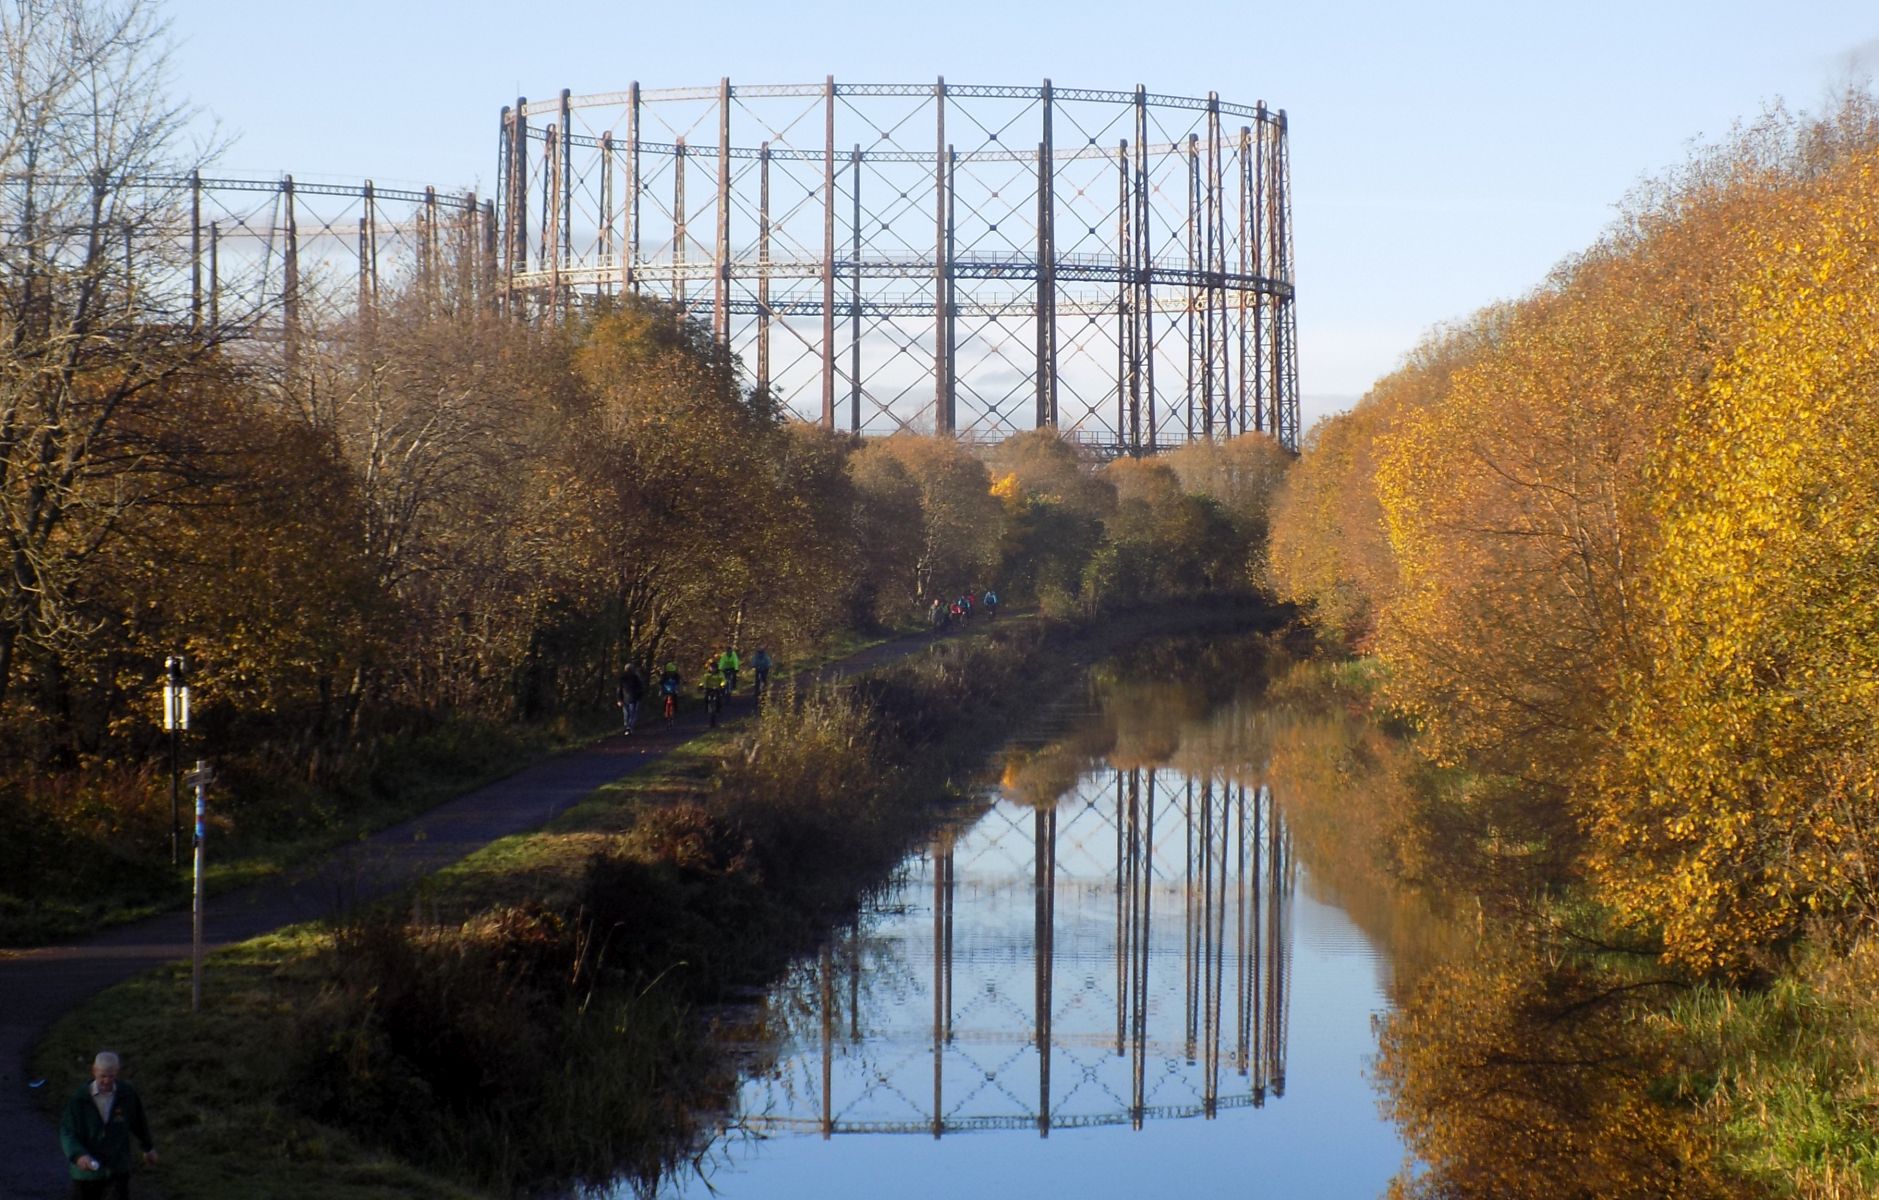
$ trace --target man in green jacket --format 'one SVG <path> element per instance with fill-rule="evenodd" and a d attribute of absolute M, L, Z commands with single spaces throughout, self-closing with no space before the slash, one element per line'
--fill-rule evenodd
<path fill-rule="evenodd" d="M 154 1164 L 157 1158 L 142 1101 L 133 1086 L 119 1080 L 120 1060 L 114 1052 L 100 1051 L 93 1062 L 91 1082 L 80 1086 L 68 1102 L 60 1126 L 61 1142 L 74 1184 L 74 1195 L 82 1200 L 127 1199 L 134 1162 L 130 1138 L 134 1135 L 143 1147 L 143 1163 Z"/>

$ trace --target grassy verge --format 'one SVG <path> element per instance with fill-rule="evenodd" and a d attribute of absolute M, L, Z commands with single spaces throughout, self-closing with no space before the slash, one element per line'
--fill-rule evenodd
<path fill-rule="evenodd" d="M 428 732 L 388 740 L 351 777 L 324 790 L 239 762 L 223 768 L 224 779 L 210 795 L 213 848 L 205 886 L 213 896 L 276 874 L 358 838 L 423 813 L 443 801 L 511 774 L 539 758 L 586 742 L 611 729 L 611 723 L 598 718 L 527 726 L 510 726 L 468 721 L 447 722 Z M 0 840 L 9 841 L 0 860 L 19 858 L 22 863 L 8 863 L 9 886 L 0 897 L 0 947 L 27 947 L 81 935 L 188 904 L 191 884 L 187 855 L 180 869 L 168 864 L 168 801 L 165 781 L 162 801 L 123 805 L 128 817 L 101 837 L 45 819 L 28 830 L 0 830 Z M 60 864 L 56 873 L 29 869 L 27 861 Z M 183 818 L 186 839 L 192 800 L 185 794 Z M 43 876 L 35 886 L 22 885 L 26 875 Z"/>
<path fill-rule="evenodd" d="M 1022 695 L 1014 683 L 1038 653 L 1035 631 L 947 642 L 916 662 L 837 690 L 778 700 L 757 723 L 720 730 L 597 792 L 539 833 L 499 841 L 430 880 L 389 914 L 335 928 L 301 927 L 231 949 L 212 959 L 203 1014 L 187 1013 L 187 972 L 163 969 L 115 990 L 56 1026 L 35 1059 L 60 1094 L 98 1043 L 128 1048 L 131 1072 L 161 1104 L 166 1156 L 159 1182 L 179 1196 L 251 1196 L 257 1177 L 282 1197 L 504 1194 L 533 1179 L 600 1180 L 618 1170 L 651 1179 L 686 1157 L 696 1116 L 728 1101 L 733 1080 L 689 1032 L 688 1012 L 727 990 L 764 983 L 835 914 L 884 875 L 947 794 L 947 771 L 1010 712 L 978 695 Z"/>
<path fill-rule="evenodd" d="M 1762 1194 L 1811 1200 L 1842 1200 L 1879 1195 L 1879 999 L 1879 943 L 1864 938 L 1843 955 L 1815 943 L 1798 949 L 1784 969 L 1766 986 L 1752 990 L 1714 985 L 1701 986 L 1668 1007 L 1661 1017 L 1678 1050 L 1678 1067 L 1666 1083 L 1681 1098 L 1694 1103 L 1717 1134 L 1720 1160 L 1733 1175 L 1751 1182 Z"/>
<path fill-rule="evenodd" d="M 657 1179 L 694 1153 L 698 1123 L 733 1099 L 735 1074 L 706 1051 L 690 1017 L 700 1004 L 766 984 L 885 875 L 955 793 L 948 780 L 1003 738 L 1022 706 L 1035 703 L 1036 681 L 1129 640 L 1182 625 L 1171 610 L 1092 633 L 1025 622 L 944 641 L 910 662 L 835 688 L 779 698 L 758 721 L 721 729 L 598 791 L 543 830 L 497 842 L 427 881 L 392 908 L 341 926 L 287 930 L 216 956 L 204 1014 L 188 1015 L 186 974 L 161 970 L 111 992 L 54 1028 L 35 1061 L 61 1095 L 99 1043 L 115 1044 L 160 1110 L 167 1158 L 159 1179 L 178 1196 L 249 1196 L 258 1177 L 279 1197 L 504 1194 L 547 1180 Z M 1202 613 L 1194 628 L 1244 627 L 1250 610 Z"/>

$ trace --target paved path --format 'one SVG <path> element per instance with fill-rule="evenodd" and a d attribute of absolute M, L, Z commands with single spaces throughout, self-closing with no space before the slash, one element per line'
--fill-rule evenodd
<path fill-rule="evenodd" d="M 500 838 L 538 828 L 597 789 L 640 768 L 704 729 L 704 714 L 694 712 L 666 724 L 654 715 L 629 739 L 615 734 L 583 748 L 563 753 L 450 801 L 287 875 L 211 898 L 205 918 L 205 942 L 212 948 L 234 944 L 280 927 L 335 915 L 356 904 L 387 894 Z M 28 1085 L 28 1058 L 40 1036 L 59 1018 L 103 990 L 148 969 L 191 955 L 191 914 L 186 908 L 105 931 L 85 940 L 0 957 L 0 1200 L 49 1200 L 70 1195 L 70 1184 L 58 1153 L 56 1132 L 36 1105 Z M 831 677 L 857 673 L 910 654 L 933 640 L 925 634 L 908 636 L 862 650 L 821 673 Z M 732 702 L 730 716 L 750 707 L 747 694 Z M 153 1098 L 161 1149 L 161 1098 Z"/>

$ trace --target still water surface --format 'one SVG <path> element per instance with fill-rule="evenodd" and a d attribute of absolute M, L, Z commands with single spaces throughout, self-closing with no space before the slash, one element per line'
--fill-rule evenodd
<path fill-rule="evenodd" d="M 1164 687 L 1094 689 L 1086 703 L 1058 714 L 1051 737 L 1009 748 L 1001 778 L 903 865 L 891 883 L 723 1037 L 746 1065 L 736 1107 L 694 1175 L 667 1180 L 660 1197 L 785 1198 L 1019 1196 L 1378 1196 L 1404 1163 L 1404 1144 L 1380 1113 L 1367 1066 L 1375 1051 L 1371 1019 L 1389 1006 L 1390 956 L 1360 929 L 1297 852 L 1283 809 L 1259 769 L 1257 700 L 1205 700 Z"/>

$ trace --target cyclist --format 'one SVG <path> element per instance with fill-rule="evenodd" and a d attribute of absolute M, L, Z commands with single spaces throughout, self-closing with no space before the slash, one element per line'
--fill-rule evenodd
<path fill-rule="evenodd" d="M 681 686 L 681 676 L 674 662 L 669 661 L 664 665 L 659 681 L 659 686 L 663 699 L 663 717 L 668 720 L 672 719 L 675 713 L 677 699 Z"/>
<path fill-rule="evenodd" d="M 723 674 L 725 681 L 726 696 L 735 691 L 736 677 L 742 662 L 734 649 L 725 648 L 717 658 L 717 668 Z"/>
<path fill-rule="evenodd" d="M 768 679 L 773 663 L 766 649 L 759 645 L 750 661 L 754 674 L 753 695 L 760 703 L 768 685 Z"/>
<path fill-rule="evenodd" d="M 617 686 L 617 702 L 623 713 L 623 733 L 630 736 L 635 726 L 638 708 L 645 691 L 644 681 L 632 665 L 628 664 L 622 671 Z"/>
<path fill-rule="evenodd" d="M 726 693 L 726 681 L 716 657 L 711 657 L 706 660 L 704 673 L 700 683 L 708 716 L 709 725 L 715 727 Z"/>

